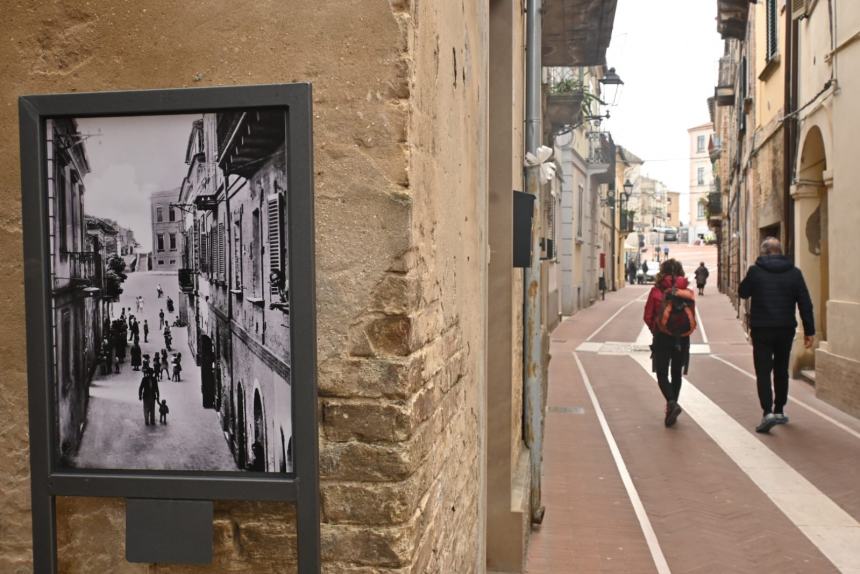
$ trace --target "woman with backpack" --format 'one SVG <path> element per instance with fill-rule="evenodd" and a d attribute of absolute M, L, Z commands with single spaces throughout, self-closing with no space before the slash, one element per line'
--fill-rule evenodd
<path fill-rule="evenodd" d="M 656 374 L 659 387 L 666 400 L 666 407 L 664 423 L 668 428 L 673 425 L 682 411 L 678 401 L 683 375 L 689 362 L 690 335 L 696 327 L 695 310 L 695 294 L 689 289 L 682 265 L 674 259 L 667 259 L 661 265 L 645 306 L 644 321 L 653 335 L 652 352 L 652 369 Z"/>

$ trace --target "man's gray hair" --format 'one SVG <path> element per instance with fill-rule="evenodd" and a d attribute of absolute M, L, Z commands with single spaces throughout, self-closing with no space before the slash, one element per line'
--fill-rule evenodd
<path fill-rule="evenodd" d="M 783 253 L 781 242 L 778 238 L 770 236 L 770 237 L 765 238 L 760 247 L 760 252 L 762 256 L 775 255 L 782 255 Z"/>

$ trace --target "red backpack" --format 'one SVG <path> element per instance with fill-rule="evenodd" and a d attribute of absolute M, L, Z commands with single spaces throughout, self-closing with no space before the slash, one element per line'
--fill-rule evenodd
<path fill-rule="evenodd" d="M 675 284 L 676 278 L 673 277 L 672 287 L 663 291 L 663 300 L 661 304 L 656 323 L 659 331 L 677 338 L 689 336 L 697 327 L 695 311 L 695 295 L 690 289 L 678 289 Z"/>

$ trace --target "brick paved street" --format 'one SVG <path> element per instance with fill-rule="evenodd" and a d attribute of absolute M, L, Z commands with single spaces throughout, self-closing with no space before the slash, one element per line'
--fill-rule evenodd
<path fill-rule="evenodd" d="M 814 389 L 806 383 L 792 380 L 786 412 L 791 422 L 762 436 L 753 431 L 761 416 L 754 381 L 751 349 L 729 301 L 714 288 L 715 249 L 679 246 L 671 255 L 680 258 L 689 274 L 703 258 L 713 272 L 706 294 L 697 301 L 703 327 L 692 341 L 696 347 L 679 401 L 685 411 L 672 429 L 663 427 L 664 401 L 649 370 L 648 356 L 642 349 L 642 311 L 648 287 L 628 286 L 562 323 L 552 335 L 543 486 L 544 521 L 531 537 L 527 573 L 644 572 L 860 572 L 860 422 L 815 398 Z"/>

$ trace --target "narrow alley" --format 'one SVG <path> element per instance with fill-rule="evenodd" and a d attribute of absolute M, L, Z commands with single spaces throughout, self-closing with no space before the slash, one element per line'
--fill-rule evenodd
<path fill-rule="evenodd" d="M 678 401 L 684 410 L 674 428 L 663 427 L 664 400 L 651 373 L 647 338 L 642 333 L 642 313 L 648 286 L 629 286 L 607 296 L 606 300 L 561 323 L 552 334 L 543 477 L 543 502 L 548 510 L 542 525 L 532 533 L 527 568 L 529 574 L 568 572 L 860 572 L 860 491 L 860 422 L 814 397 L 814 389 L 805 382 L 792 380 L 786 413 L 791 421 L 765 435 L 753 432 L 761 416 L 753 374 L 752 351 L 728 298 L 718 292 L 712 281 L 697 302 L 701 326 L 692 338 L 691 363 Z M 713 269 L 717 251 L 711 247 L 678 246 L 671 255 L 681 260 L 688 275 L 702 259 Z"/>

